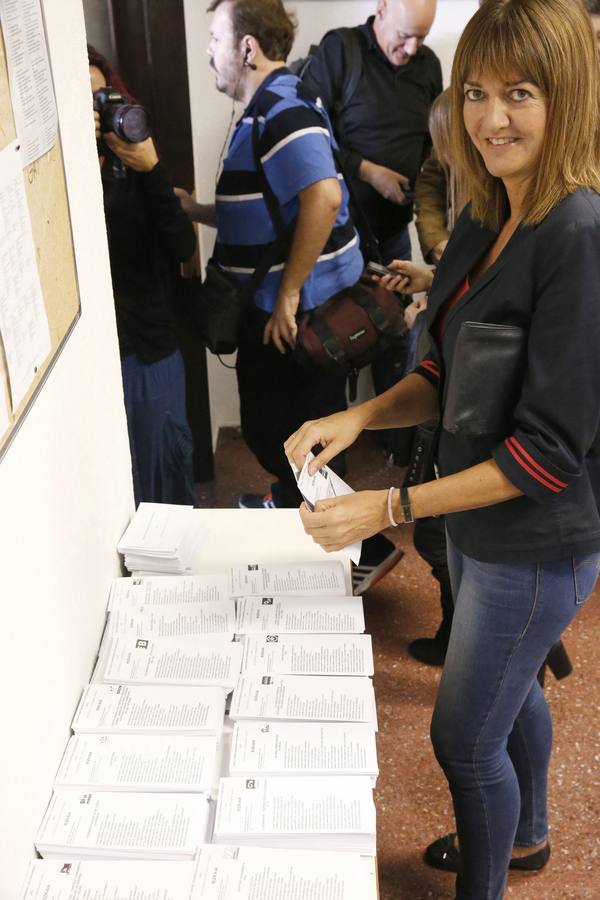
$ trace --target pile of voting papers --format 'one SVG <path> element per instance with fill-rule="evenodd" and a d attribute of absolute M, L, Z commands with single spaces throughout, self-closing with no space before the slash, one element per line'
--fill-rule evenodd
<path fill-rule="evenodd" d="M 195 515 L 192 507 L 158 503 L 140 503 L 134 516 L 117 546 L 119 553 L 123 554 L 126 568 L 133 573 L 144 573 L 187 574 L 193 571 L 198 552 L 206 533 L 199 516 Z"/>
<path fill-rule="evenodd" d="M 144 573 L 149 566 L 140 549 L 174 553 L 185 565 L 173 524 L 187 509 L 175 506 L 176 516 L 153 514 L 153 504 L 143 504 L 119 547 L 128 547 L 127 563 L 139 571 L 134 577 L 113 579 L 108 595 L 105 626 L 92 681 L 84 687 L 72 724 L 72 732 L 54 780 L 52 795 L 34 842 L 42 858 L 30 864 L 19 900 L 325 900 L 376 900 L 376 817 L 373 794 L 379 770 L 376 749 L 377 720 L 372 680 L 374 660 L 370 634 L 366 634 L 362 598 L 349 595 L 349 567 L 338 560 L 236 563 L 219 572 L 195 574 Z"/>
<path fill-rule="evenodd" d="M 208 796 L 203 794 L 187 794 L 57 790 L 53 794 L 35 839 L 36 850 L 46 859 L 130 859 L 190 861 L 195 860 L 198 843 L 209 841 L 211 805 Z"/>
<path fill-rule="evenodd" d="M 353 851 L 367 855 L 374 855 L 376 843 L 376 818 L 371 779 L 365 776 L 339 776 L 224 777 L 220 781 L 212 843 L 254 846 L 266 846 L 275 848 Z"/>
<path fill-rule="evenodd" d="M 29 865 L 19 900 L 126 900 L 251 900 L 292 900 L 374 900 L 377 896 L 377 880 L 375 860 L 355 853 L 328 854 L 322 851 L 291 851 L 261 848 L 225 847 L 203 844 L 198 847 L 196 862 L 124 861 L 102 861 L 34 860 Z"/>

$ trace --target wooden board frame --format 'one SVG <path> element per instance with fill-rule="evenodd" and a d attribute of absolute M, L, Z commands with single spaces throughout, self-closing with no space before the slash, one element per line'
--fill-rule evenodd
<path fill-rule="evenodd" d="M 62 150 L 59 124 L 57 139 L 52 149 L 23 170 L 23 175 L 44 302 L 49 326 L 51 349 L 24 398 L 16 410 L 11 411 L 8 370 L 3 346 L 0 339 L 0 385 L 9 418 L 9 426 L 5 433 L 0 435 L 0 462 L 36 399 L 81 315 L 80 295 Z M 6 52 L 2 33 L 0 28 L 0 151 L 17 137 L 9 86 Z"/>

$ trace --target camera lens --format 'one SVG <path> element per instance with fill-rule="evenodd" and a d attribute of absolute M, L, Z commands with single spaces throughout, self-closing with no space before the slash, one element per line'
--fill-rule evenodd
<path fill-rule="evenodd" d="M 113 123 L 115 133 L 124 140 L 133 143 L 139 143 L 149 137 L 150 133 L 148 118 L 146 111 L 143 107 L 136 105 L 123 104 L 115 112 Z"/>

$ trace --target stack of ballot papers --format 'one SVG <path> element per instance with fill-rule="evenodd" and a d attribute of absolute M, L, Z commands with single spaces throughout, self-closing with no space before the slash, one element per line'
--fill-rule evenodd
<path fill-rule="evenodd" d="M 30 863 L 19 900 L 189 900 L 197 870 L 197 864 L 193 862 L 90 860 L 36 860 Z"/>
<path fill-rule="evenodd" d="M 229 772 L 230 776 L 321 775 L 369 775 L 374 788 L 378 773 L 375 734 L 370 725 L 330 723 L 238 721 L 234 725 L 229 762 Z"/>
<path fill-rule="evenodd" d="M 164 610 L 174 606 L 200 604 L 206 602 L 227 601 L 230 597 L 228 574 L 183 575 L 179 576 L 153 575 L 125 577 L 114 579 L 111 585 L 107 607 L 109 613 L 117 609 L 124 611 L 147 607 Z"/>
<path fill-rule="evenodd" d="M 198 686 L 99 684 L 90 684 L 84 690 L 71 726 L 74 733 L 107 734 L 160 734 L 213 735 L 218 736 L 222 733 L 227 692 L 220 687 Z"/>
<path fill-rule="evenodd" d="M 306 596 L 281 595 L 277 596 L 249 596 L 237 598 L 235 631 L 239 634 L 260 633 L 266 632 L 279 634 L 288 633 L 364 633 L 365 625 L 362 598 L 357 596 L 344 596 L 324 597 L 316 595 Z"/>
<path fill-rule="evenodd" d="M 364 634 L 252 634 L 243 637 L 242 674 L 282 675 L 373 676 L 374 670 L 371 636 Z"/>
<path fill-rule="evenodd" d="M 131 572 L 179 574 L 194 572 L 199 549 L 206 536 L 206 530 L 191 507 L 160 503 L 143 503 L 139 504 L 137 511 L 117 546 L 119 553 L 123 554 L 126 568 Z"/>
<path fill-rule="evenodd" d="M 153 734 L 77 734 L 70 738 L 54 781 L 54 789 L 106 791 L 172 792 L 209 792 L 215 781 L 215 768 L 217 756 L 217 738 L 213 736 L 161 735 Z"/>
<path fill-rule="evenodd" d="M 152 859 L 182 861 L 195 859 L 197 846 L 210 840 L 211 803 L 205 794 L 190 794 L 105 792 L 79 792 L 71 790 L 58 790 L 53 794 L 35 839 L 35 846 L 42 857 L 57 859 Z"/>
<path fill-rule="evenodd" d="M 277 676 L 243 675 L 239 679 L 233 693 L 229 715 L 232 720 L 244 719 L 366 723 L 377 729 L 376 707 L 373 686 L 370 678 L 341 676 L 316 677 L 312 676 Z"/>
<path fill-rule="evenodd" d="M 228 635 L 214 634 L 213 635 L 162 637 L 111 636 L 105 643 L 107 649 L 101 653 L 102 679 L 105 683 L 146 684 L 170 684 L 219 686 L 230 692 L 234 687 L 241 669 L 242 647 L 239 642 L 233 642 Z"/>
<path fill-rule="evenodd" d="M 266 564 L 254 563 L 232 566 L 229 571 L 229 594 L 236 597 L 247 596 L 306 595 L 334 596 L 347 594 L 344 566 L 340 560 L 321 560 L 310 562 L 271 563 Z"/>
<path fill-rule="evenodd" d="M 233 597 L 222 600 L 208 601 L 193 603 L 175 603 L 164 607 L 149 605 L 131 608 L 115 607 L 108 613 L 107 629 L 110 634 L 117 635 L 145 637 L 152 635 L 162 637 L 182 635 L 234 634 L 236 613 Z"/>
<path fill-rule="evenodd" d="M 301 850 L 288 850 L 247 847 L 223 847 L 213 845 L 199 848 L 197 866 L 190 900 L 378 900 L 376 864 L 374 858 L 356 853 Z"/>
<path fill-rule="evenodd" d="M 294 777 L 227 777 L 220 780 L 212 843 L 287 848 L 342 850 L 375 855 L 376 821 L 371 779 L 365 776 L 308 776 Z"/>
<path fill-rule="evenodd" d="M 294 851 L 200 845 L 195 862 L 75 860 L 37 860 L 30 862 L 19 900 L 301 900 L 377 900 L 377 879 L 374 859 L 353 853 L 330 853 L 323 851 Z"/>

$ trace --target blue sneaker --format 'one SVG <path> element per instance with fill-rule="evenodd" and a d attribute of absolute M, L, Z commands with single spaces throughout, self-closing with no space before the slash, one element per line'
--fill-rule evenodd
<path fill-rule="evenodd" d="M 270 492 L 262 496 L 257 494 L 247 493 L 241 494 L 238 498 L 238 507 L 241 509 L 275 509 L 277 506 L 273 499 L 272 493 Z"/>

